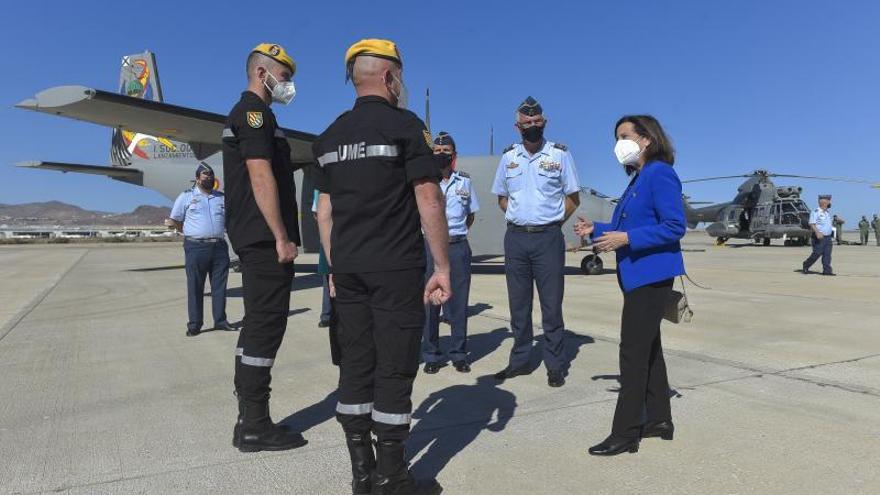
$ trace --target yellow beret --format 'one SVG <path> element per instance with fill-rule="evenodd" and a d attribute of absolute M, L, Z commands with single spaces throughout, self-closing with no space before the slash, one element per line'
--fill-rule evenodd
<path fill-rule="evenodd" d="M 277 44 L 265 43 L 261 43 L 254 48 L 251 53 L 256 52 L 267 56 L 291 69 L 292 73 L 296 73 L 296 65 L 294 61 L 287 53 L 283 47 Z"/>
<path fill-rule="evenodd" d="M 355 43 L 346 51 L 345 58 L 346 67 L 356 57 L 360 55 L 369 55 L 388 59 L 396 62 L 402 66 L 402 59 L 399 51 L 394 42 L 389 40 L 377 39 L 364 39 Z"/>

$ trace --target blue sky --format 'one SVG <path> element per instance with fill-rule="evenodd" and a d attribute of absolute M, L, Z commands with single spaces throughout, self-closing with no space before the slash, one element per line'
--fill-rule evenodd
<path fill-rule="evenodd" d="M 540 100 L 550 120 L 546 136 L 570 146 L 583 184 L 613 195 L 624 187 L 625 178 L 613 156 L 612 125 L 625 113 L 651 113 L 660 119 L 678 149 L 676 169 L 682 178 L 737 174 L 763 167 L 777 172 L 856 177 L 880 181 L 880 170 L 874 162 L 880 110 L 880 43 L 876 34 L 880 1 L 658 0 L 654 1 L 506 2 L 261 2 L 259 11 L 242 3 L 158 1 L 138 4 L 99 2 L 10 2 L 0 20 L 0 62 L 3 68 L 0 114 L 0 204 L 58 199 L 92 209 L 127 211 L 140 204 L 170 204 L 156 192 L 103 178 L 17 169 L 11 165 L 20 160 L 41 159 L 107 165 L 111 131 L 101 127 L 14 109 L 13 104 L 47 87 L 75 83 L 115 91 L 120 56 L 148 49 L 156 52 L 166 102 L 223 113 L 231 107 L 244 85 L 243 64 L 250 47 L 264 40 L 285 45 L 298 62 L 296 101 L 275 111 L 283 126 L 318 133 L 352 103 L 352 88 L 343 83 L 343 51 L 362 37 L 384 37 L 395 40 L 402 50 L 412 109 L 422 114 L 424 88 L 432 89 L 432 129 L 452 132 L 462 154 L 486 154 L 489 126 L 495 127 L 496 152 L 518 138 L 512 127 L 514 108 L 529 94 Z M 801 184 L 810 205 L 818 192 L 835 194 L 834 208 L 854 225 L 859 214 L 880 211 L 880 191 L 859 185 L 786 179 L 776 185 Z M 686 186 L 685 192 L 697 200 L 724 201 L 733 196 L 738 180 Z"/>

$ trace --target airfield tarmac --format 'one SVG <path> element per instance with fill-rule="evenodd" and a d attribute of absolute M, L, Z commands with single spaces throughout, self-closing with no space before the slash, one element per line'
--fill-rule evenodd
<path fill-rule="evenodd" d="M 704 233 L 690 233 L 685 240 L 685 262 L 693 280 L 712 289 L 687 288 L 696 319 L 685 325 L 664 324 L 663 337 L 671 385 L 679 395 L 672 399 L 676 440 L 645 439 L 639 452 L 605 459 L 588 456 L 585 450 L 608 435 L 614 407 L 621 300 L 610 256 L 604 256 L 608 273 L 593 278 L 579 275 L 580 254 L 569 254 L 564 308 L 572 365 L 564 388 L 549 389 L 543 368 L 496 386 L 490 375 L 504 367 L 511 344 L 503 267 L 500 261 L 478 265 L 473 280 L 470 321 L 472 374 L 460 374 L 447 366 L 436 375 L 418 374 L 413 399 L 418 415 L 410 445 L 414 473 L 437 476 L 448 494 L 580 494 L 607 493 L 730 494 L 879 493 L 880 481 L 880 246 L 835 246 L 833 278 L 795 273 L 809 248 L 773 246 L 714 247 Z M 350 494 L 348 457 L 340 429 L 333 417 L 337 372 L 330 362 L 326 330 L 317 328 L 321 297 L 320 278 L 313 273 L 316 255 L 301 255 L 286 338 L 273 368 L 273 417 L 302 430 L 310 443 L 299 450 L 244 455 L 229 445 L 236 412 L 231 377 L 236 333 L 208 332 L 194 338 L 185 338 L 186 309 L 182 247 L 178 244 L 1 246 L 0 256 L 0 493 L 251 493 Z M 228 313 L 233 322 L 242 316 L 241 275 L 230 273 Z"/>

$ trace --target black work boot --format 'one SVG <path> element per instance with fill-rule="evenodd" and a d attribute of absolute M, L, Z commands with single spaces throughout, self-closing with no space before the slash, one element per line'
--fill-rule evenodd
<path fill-rule="evenodd" d="M 442 488 L 436 480 L 416 481 L 409 472 L 404 457 L 404 445 L 403 441 L 387 440 L 380 440 L 376 446 L 377 467 L 372 480 L 372 495 L 436 495 L 442 493 Z"/>
<path fill-rule="evenodd" d="M 370 432 L 364 433 L 346 433 L 346 441 L 351 460 L 353 477 L 352 484 L 352 491 L 353 495 L 371 495 L 371 476 L 376 467 L 376 462 Z"/>
<path fill-rule="evenodd" d="M 306 445 L 307 441 L 299 433 L 291 431 L 272 422 L 269 413 L 268 400 L 264 402 L 249 402 L 239 399 L 239 415 L 233 433 L 233 446 L 244 452 L 275 451 L 294 449 Z"/>

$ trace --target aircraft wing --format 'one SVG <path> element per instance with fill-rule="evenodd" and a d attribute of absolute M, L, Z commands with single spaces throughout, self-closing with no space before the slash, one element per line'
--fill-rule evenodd
<path fill-rule="evenodd" d="M 119 180 L 139 185 L 143 184 L 143 174 L 141 170 L 131 168 L 78 164 L 58 162 L 32 161 L 18 162 L 15 166 L 26 168 L 32 168 L 44 170 L 54 170 L 64 172 L 72 172 L 96 175 L 104 175 Z"/>
<path fill-rule="evenodd" d="M 93 123 L 109 127 L 131 129 L 147 134 L 192 143 L 200 143 L 218 146 L 222 144 L 221 134 L 227 118 L 222 115 L 175 105 L 137 98 L 81 86 L 58 86 L 37 93 L 35 97 L 18 103 L 16 107 Z M 291 159 L 299 166 L 314 162 L 311 145 L 317 137 L 313 134 L 281 128 L 291 147 Z"/>

